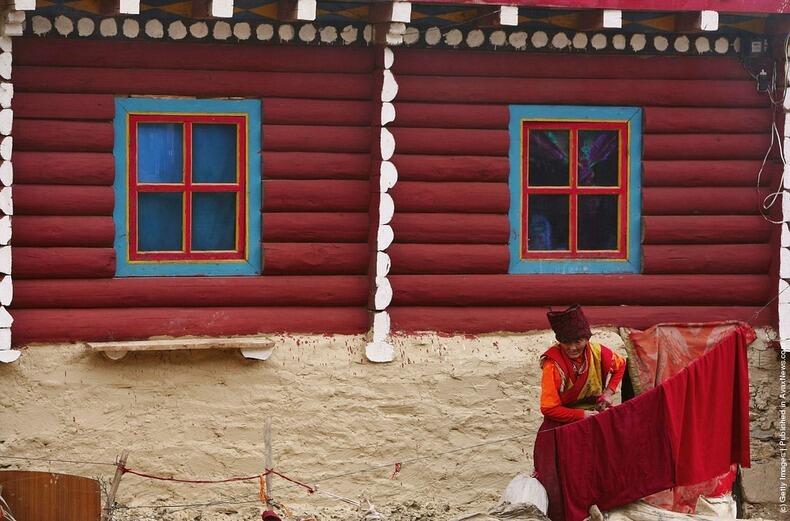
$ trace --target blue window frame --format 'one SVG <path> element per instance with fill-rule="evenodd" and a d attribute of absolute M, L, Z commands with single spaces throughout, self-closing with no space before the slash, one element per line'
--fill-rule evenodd
<path fill-rule="evenodd" d="M 510 110 L 509 188 L 510 192 L 510 273 L 568 273 L 637 273 L 641 271 L 641 188 L 642 110 L 634 107 L 610 107 L 511 105 Z"/>
<path fill-rule="evenodd" d="M 115 222 L 116 276 L 240 275 L 254 275 L 261 273 L 261 122 L 261 102 L 256 100 L 200 100 L 141 98 L 117 98 L 116 102 L 114 155 L 116 164 L 114 221 Z"/>

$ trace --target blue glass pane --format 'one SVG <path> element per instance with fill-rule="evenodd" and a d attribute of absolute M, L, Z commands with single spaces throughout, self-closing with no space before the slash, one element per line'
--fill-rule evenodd
<path fill-rule="evenodd" d="M 192 250 L 201 251 L 236 250 L 236 192 L 199 192 L 193 194 L 192 205 Z"/>
<path fill-rule="evenodd" d="M 138 197 L 138 251 L 182 251 L 182 237 L 183 195 L 179 192 L 139 192 Z"/>
<path fill-rule="evenodd" d="M 580 130 L 578 134 L 579 142 L 578 173 L 578 185 L 583 186 L 617 186 L 619 182 L 619 132 L 611 130 Z"/>
<path fill-rule="evenodd" d="M 193 124 L 193 183 L 235 183 L 237 178 L 237 126 L 225 124 Z"/>
<path fill-rule="evenodd" d="M 176 123 L 140 123 L 137 128 L 138 182 L 143 183 L 181 183 L 183 178 L 183 125 Z"/>
<path fill-rule="evenodd" d="M 528 250 L 535 251 L 569 250 L 569 195 L 528 195 Z"/>

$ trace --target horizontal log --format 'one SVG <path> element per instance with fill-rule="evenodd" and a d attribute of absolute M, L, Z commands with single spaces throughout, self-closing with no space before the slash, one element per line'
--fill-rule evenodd
<path fill-rule="evenodd" d="M 723 187 L 697 188 L 671 188 L 657 187 L 643 189 L 643 215 L 754 215 L 759 213 L 759 207 L 763 198 L 757 194 L 754 189 L 745 188 Z"/>
<path fill-rule="evenodd" d="M 344 126 L 359 126 L 370 127 L 373 117 L 374 104 L 369 101 L 318 100 L 312 99 L 268 98 L 263 101 L 263 124 L 292 125 L 321 125 Z"/>
<path fill-rule="evenodd" d="M 14 65 L 14 88 L 24 91 L 95 94 L 124 94 L 217 97 L 253 97 L 258 98 L 275 97 L 370 100 L 372 95 L 373 80 L 370 74 L 232 71 L 202 70 L 96 68 L 78 67 L 21 66 Z"/>
<path fill-rule="evenodd" d="M 770 278 L 763 275 L 629 275 L 580 274 L 576 275 L 448 275 L 444 276 L 426 275 L 393 275 L 389 277 L 393 288 L 393 306 L 546 306 L 567 302 L 582 302 L 586 305 L 668 305 L 730 305 L 759 306 L 768 301 L 775 288 Z"/>
<path fill-rule="evenodd" d="M 62 152 L 28 152 L 15 150 L 13 156 L 14 174 L 15 182 L 28 184 L 77 185 L 103 185 L 108 186 L 113 184 L 115 173 L 115 165 L 112 153 Z"/>
<path fill-rule="evenodd" d="M 318 181 L 311 180 L 303 181 L 268 180 L 263 182 L 263 209 L 267 212 L 367 212 L 370 204 L 370 183 L 366 181 L 348 181 L 344 180 Z"/>
<path fill-rule="evenodd" d="M 264 213 L 262 220 L 263 242 L 296 242 L 363 243 L 367 242 L 370 223 L 370 216 L 366 213 Z"/>
<path fill-rule="evenodd" d="M 14 46 L 14 65 L 33 65 L 75 67 L 124 67 L 132 69 L 150 68 L 155 69 L 194 69 L 216 71 L 282 71 L 353 72 L 364 73 L 372 70 L 374 54 L 372 48 L 353 48 L 278 46 L 240 48 L 234 45 L 177 42 L 162 48 L 161 42 L 131 41 L 112 41 L 27 39 Z"/>
<path fill-rule="evenodd" d="M 643 232 L 642 243 L 647 244 L 715 244 L 738 243 L 758 243 L 769 242 L 772 234 L 773 226 L 761 216 L 745 216 L 741 215 L 731 216 L 647 216 L 643 218 Z"/>
<path fill-rule="evenodd" d="M 284 125 L 264 125 L 262 132 L 263 147 L 264 151 L 301 152 L 369 152 L 371 147 L 371 127 L 340 127 Z"/>
<path fill-rule="evenodd" d="M 648 274 L 760 274 L 767 275 L 775 252 L 770 243 L 760 244 L 687 245 L 643 245 L 643 273 Z"/>
<path fill-rule="evenodd" d="M 108 216 L 30 216 L 20 215 L 13 218 L 13 245 L 17 247 L 21 246 L 44 247 L 113 247 L 114 237 L 114 225 L 113 218 Z"/>
<path fill-rule="evenodd" d="M 52 280 L 19 280 L 14 283 L 14 309 L 69 308 L 201 307 L 290 306 L 366 306 L 368 297 L 369 278 L 365 276 L 283 276 L 279 277 L 177 277 Z"/>
<path fill-rule="evenodd" d="M 268 275 L 358 275 L 367 273 L 370 256 L 370 248 L 367 243 L 358 244 L 336 243 L 332 244 L 324 243 L 263 243 L 263 274 Z"/>
<path fill-rule="evenodd" d="M 32 92 L 16 92 L 13 99 L 14 118 L 28 119 L 113 121 L 115 115 L 115 104 L 113 95 L 40 93 Z"/>
<path fill-rule="evenodd" d="M 15 215 L 29 215 L 78 216 L 109 216 L 113 215 L 114 195 L 113 188 L 108 186 L 74 186 L 52 185 L 30 185 L 14 184 L 14 205 Z"/>
<path fill-rule="evenodd" d="M 497 156 L 508 156 L 509 135 L 506 130 L 423 128 L 407 128 L 401 127 L 390 129 L 395 138 L 396 148 L 399 154 L 454 155 Z"/>
<path fill-rule="evenodd" d="M 53 279 L 76 278 L 109 278 L 115 276 L 115 251 L 111 248 L 33 247 L 16 247 L 12 249 L 13 265 L 13 279 Z"/>
<path fill-rule="evenodd" d="M 489 52 L 472 52 L 448 53 L 444 50 L 399 48 L 392 70 L 397 75 L 431 75 L 460 76 L 554 78 L 672 79 L 720 79 L 745 80 L 749 78 L 736 58 L 710 57 L 644 56 L 592 56 L 588 54 L 566 55 L 560 61 L 550 54 L 536 54 Z"/>
<path fill-rule="evenodd" d="M 414 213 L 405 213 L 396 211 L 391 223 L 397 244 L 411 243 L 434 244 L 508 244 L 510 224 L 507 215 L 483 214 Z"/>
<path fill-rule="evenodd" d="M 409 333 L 421 331 L 433 331 L 441 333 L 478 334 L 500 332 L 522 332 L 548 328 L 545 307 L 391 307 L 387 310 L 391 319 L 391 327 L 394 332 Z M 585 306 L 585 313 L 594 326 L 614 326 L 646 329 L 655 324 L 665 322 L 700 322 L 734 320 L 746 321 L 755 326 L 766 326 L 772 323 L 771 312 L 758 307 L 726 306 Z M 556 305 L 571 304 L 567 302 Z"/>
<path fill-rule="evenodd" d="M 507 214 L 509 206 L 509 195 L 508 185 L 504 183 L 476 183 L 472 182 L 462 183 L 451 182 L 443 183 L 419 182 L 398 182 L 391 191 L 395 204 L 396 212 L 416 213 L 427 212 L 452 213 L 490 213 Z"/>
<path fill-rule="evenodd" d="M 112 152 L 114 136 L 113 124 L 109 122 L 94 122 L 51 120 L 14 119 L 14 148 L 21 151 L 52 152 Z"/>
<path fill-rule="evenodd" d="M 401 244 L 395 243 L 387 249 L 392 265 L 391 274 L 506 274 L 508 270 L 510 254 L 507 245 L 467 244 Z"/>
<path fill-rule="evenodd" d="M 696 134 L 692 135 L 670 134 L 648 134 L 643 136 L 644 160 L 723 160 L 727 159 L 736 160 L 762 160 L 766 153 L 771 142 L 770 134 Z"/>
<path fill-rule="evenodd" d="M 732 186 L 742 186 L 755 187 L 757 183 L 757 174 L 762 164 L 761 160 L 654 160 L 642 162 L 642 172 L 643 186 L 652 187 L 690 187 L 713 186 L 723 187 Z M 760 182 L 761 186 L 768 186 L 772 178 L 780 171 L 779 165 L 773 162 L 766 163 Z"/>
<path fill-rule="evenodd" d="M 208 335 L 213 336 L 222 336 L 264 333 L 309 333 L 360 334 L 367 331 L 369 324 L 369 313 L 362 307 L 239 307 L 172 308 L 86 309 L 57 310 L 53 309 L 22 309 L 15 311 L 12 335 L 14 345 L 19 346 L 39 342 L 140 340 L 163 335 L 175 337 Z"/>
<path fill-rule="evenodd" d="M 399 74 L 397 80 L 399 86 L 397 100 L 404 101 L 461 103 L 545 104 L 665 106 L 663 107 L 768 107 L 767 98 L 756 91 L 753 81 L 684 80 L 656 79 L 647 82 L 637 79 L 575 79 L 539 78 L 535 79 L 513 78 L 504 81 L 498 77 L 449 76 L 415 76 Z"/>
<path fill-rule="evenodd" d="M 766 133 L 770 130 L 772 119 L 771 111 L 767 109 L 645 107 L 643 125 L 645 133 Z M 398 127 L 452 129 L 488 129 L 507 130 L 510 120 L 509 107 L 505 105 L 475 104 L 398 102 L 397 98 L 395 104 L 396 118 L 391 126 Z"/>
<path fill-rule="evenodd" d="M 339 153 L 295 152 L 285 152 L 265 151 L 263 155 L 263 165 L 262 172 L 264 179 L 347 179 L 368 180 L 370 176 L 371 160 L 369 151 L 362 153 Z"/>
<path fill-rule="evenodd" d="M 454 155 L 450 156 L 414 155 L 396 153 L 392 160 L 398 170 L 399 180 L 404 181 L 466 181 L 506 183 L 508 180 L 510 165 L 507 157 Z"/>

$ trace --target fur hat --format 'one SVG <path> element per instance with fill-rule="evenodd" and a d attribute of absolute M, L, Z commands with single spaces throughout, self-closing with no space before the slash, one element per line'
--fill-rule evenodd
<path fill-rule="evenodd" d="M 592 336 L 589 323 L 582 310 L 581 305 L 575 304 L 562 311 L 548 311 L 547 317 L 552 328 L 560 342 L 567 343 L 571 342 L 580 338 L 585 338 L 589 339 Z"/>

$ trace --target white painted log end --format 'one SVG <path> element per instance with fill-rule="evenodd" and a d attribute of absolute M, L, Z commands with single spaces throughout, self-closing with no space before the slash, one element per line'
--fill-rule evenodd
<path fill-rule="evenodd" d="M 383 193 L 394 187 L 398 179 L 398 171 L 394 164 L 390 161 L 382 161 L 380 168 L 380 191 Z"/>
<path fill-rule="evenodd" d="M 12 66 L 12 53 L 8 52 L 3 52 L 0 56 L 0 77 L 7 80 L 11 80 Z"/>
<path fill-rule="evenodd" d="M 12 277 L 8 276 L 4 276 L 0 282 L 0 305 L 7 306 L 11 304 L 13 299 L 13 286 Z"/>
<path fill-rule="evenodd" d="M 21 352 L 16 350 L 0 350 L 0 362 L 5 363 L 11 363 L 17 360 L 21 356 Z"/>
<path fill-rule="evenodd" d="M 5 307 L 0 307 L 0 328 L 10 328 L 13 323 L 13 318 Z"/>
<path fill-rule="evenodd" d="M 108 350 L 103 352 L 104 356 L 109 359 L 115 361 L 121 360 L 123 358 L 127 355 L 128 351 L 124 350 Z"/>
<path fill-rule="evenodd" d="M 13 167 L 11 161 L 3 161 L 0 165 L 0 182 L 5 186 L 11 186 L 13 182 Z"/>
<path fill-rule="evenodd" d="M 7 23 L 7 24 L 3 26 L 2 34 L 9 37 L 18 37 L 23 35 L 24 31 L 24 24 L 20 23 L 14 24 Z"/>
<path fill-rule="evenodd" d="M 145 33 L 150 37 L 156 39 L 160 39 L 164 37 L 164 26 L 162 22 L 156 19 L 151 19 L 146 22 L 145 27 Z"/>
<path fill-rule="evenodd" d="M 387 311 L 379 312 L 374 314 L 373 323 L 373 343 L 385 342 L 389 336 L 391 325 L 390 317 Z"/>
<path fill-rule="evenodd" d="M 312 24 L 305 24 L 299 29 L 298 35 L 300 40 L 308 43 L 314 41 L 317 35 L 317 31 L 316 27 Z"/>
<path fill-rule="evenodd" d="M 784 279 L 790 279 L 790 248 L 785 248 L 780 249 L 780 277 Z"/>
<path fill-rule="evenodd" d="M 384 69 L 390 69 L 394 63 L 394 52 L 389 47 L 385 47 L 383 51 L 384 63 Z"/>
<path fill-rule="evenodd" d="M 471 48 L 477 48 L 481 46 L 485 43 L 485 34 L 482 30 L 478 29 L 473 29 L 467 34 L 466 41 L 467 46 Z"/>
<path fill-rule="evenodd" d="M 378 226 L 377 237 L 377 251 L 384 251 L 391 245 L 394 240 L 394 232 L 391 226 L 387 224 Z M 2 253 L 2 249 L 0 246 L 0 255 Z M 0 261 L 2 259 L 1 255 L 0 257 Z"/>
<path fill-rule="evenodd" d="M 790 192 L 783 192 L 782 197 L 782 221 L 788 223 L 786 222 L 790 222 Z"/>
<path fill-rule="evenodd" d="M 456 47 L 460 45 L 463 41 L 463 34 L 461 30 L 457 29 L 451 29 L 445 33 L 444 39 L 446 44 L 452 47 Z"/>
<path fill-rule="evenodd" d="M 519 20 L 518 7 L 514 6 L 501 6 L 499 15 L 499 21 L 500 25 L 507 26 L 518 26 Z"/>
<path fill-rule="evenodd" d="M 783 223 L 781 233 L 781 246 L 786 248 L 790 248 L 790 225 Z"/>
<path fill-rule="evenodd" d="M 247 359 L 251 359 L 265 361 L 270 357 L 274 350 L 274 346 L 270 347 L 261 349 L 240 349 L 241 354 Z"/>
<path fill-rule="evenodd" d="M 386 309 L 391 303 L 393 294 L 391 285 L 389 281 L 386 277 L 376 277 L 375 280 L 376 288 L 374 298 L 374 302 L 375 310 L 382 311 Z"/>
<path fill-rule="evenodd" d="M 388 102 L 384 102 L 386 103 L 382 103 L 381 112 L 381 126 L 384 126 L 394 121 L 396 116 L 395 108 L 393 104 Z"/>
<path fill-rule="evenodd" d="M 411 20 L 412 5 L 411 2 L 397 1 L 392 3 L 392 22 L 409 23 Z"/>
<path fill-rule="evenodd" d="M 341 30 L 340 35 L 341 39 L 343 40 L 344 44 L 348 45 L 355 42 L 358 38 L 359 30 L 355 27 L 351 25 L 347 25 Z"/>
<path fill-rule="evenodd" d="M 0 211 L 6 215 L 13 215 L 13 197 L 12 193 L 13 187 L 7 186 L 0 189 Z"/>
<path fill-rule="evenodd" d="M 210 8 L 211 16 L 219 18 L 230 18 L 233 16 L 234 6 L 233 0 L 211 0 L 211 4 Z"/>
<path fill-rule="evenodd" d="M 9 108 L 4 109 L 0 110 L 0 134 L 5 135 L 10 135 L 12 130 L 13 118 L 13 110 Z"/>
<path fill-rule="evenodd" d="M 11 330 L 7 328 L 5 329 L 0 329 L 0 352 L 10 350 L 11 348 Z"/>
<path fill-rule="evenodd" d="M 2 82 L 0 85 L 0 107 L 5 108 L 10 108 L 14 93 L 13 84 L 8 82 Z"/>
<path fill-rule="evenodd" d="M 392 102 L 395 98 L 397 94 L 398 90 L 398 85 L 392 72 L 388 70 L 383 70 L 383 80 L 381 98 L 381 102 Z"/>
<path fill-rule="evenodd" d="M 213 38 L 217 40 L 224 41 L 231 37 L 232 33 L 232 28 L 229 22 L 223 21 L 217 21 L 214 25 L 212 33 Z"/>
<path fill-rule="evenodd" d="M 778 300 L 779 304 L 790 304 L 790 282 L 780 279 L 778 287 Z"/>
<path fill-rule="evenodd" d="M 391 159 L 394 154 L 395 148 L 395 139 L 393 134 L 386 128 L 381 128 L 380 139 L 381 158 L 383 161 L 387 161 Z"/>
<path fill-rule="evenodd" d="M 113 18 L 106 18 L 101 21 L 99 25 L 99 32 L 102 36 L 107 37 L 115 37 L 118 33 L 118 26 L 117 21 Z"/>
<path fill-rule="evenodd" d="M 36 0 L 14 0 L 13 4 L 15 9 L 21 11 L 30 11 L 35 10 L 36 6 Z"/>
<path fill-rule="evenodd" d="M 609 28 L 618 29 L 622 28 L 622 10 L 608 9 L 603 9 L 603 28 Z"/>
<path fill-rule="evenodd" d="M 10 161 L 12 159 L 13 143 L 13 136 L 8 136 L 0 140 L 0 158 L 6 161 Z"/>
<path fill-rule="evenodd" d="M 296 10 L 295 19 L 303 21 L 313 21 L 316 19 L 317 11 L 317 0 L 298 0 L 296 6 Z"/>
<path fill-rule="evenodd" d="M 719 28 L 719 14 L 717 11 L 709 10 L 703 10 L 700 14 L 700 29 L 703 31 L 717 31 Z"/>
<path fill-rule="evenodd" d="M 9 216 L 5 216 L 0 219 L 0 245 L 6 245 L 10 242 L 12 235 L 12 230 L 11 219 Z"/>
<path fill-rule="evenodd" d="M 376 277 L 385 277 L 389 274 L 391 267 L 391 259 L 389 255 L 385 252 L 379 251 L 376 256 Z"/>
<path fill-rule="evenodd" d="M 386 363 L 394 361 L 395 357 L 395 349 L 391 344 L 384 342 L 374 342 L 366 345 L 365 354 L 368 361 L 376 363 Z"/>
<path fill-rule="evenodd" d="M 379 201 L 379 223 L 383 225 L 390 223 L 394 215 L 395 210 L 394 201 L 391 195 L 387 193 L 381 193 Z"/>
<path fill-rule="evenodd" d="M 11 246 L 0 246 L 0 273 L 10 275 L 12 267 L 12 261 Z"/>
<path fill-rule="evenodd" d="M 120 0 L 119 10 L 121 14 L 140 14 L 140 0 Z"/>

